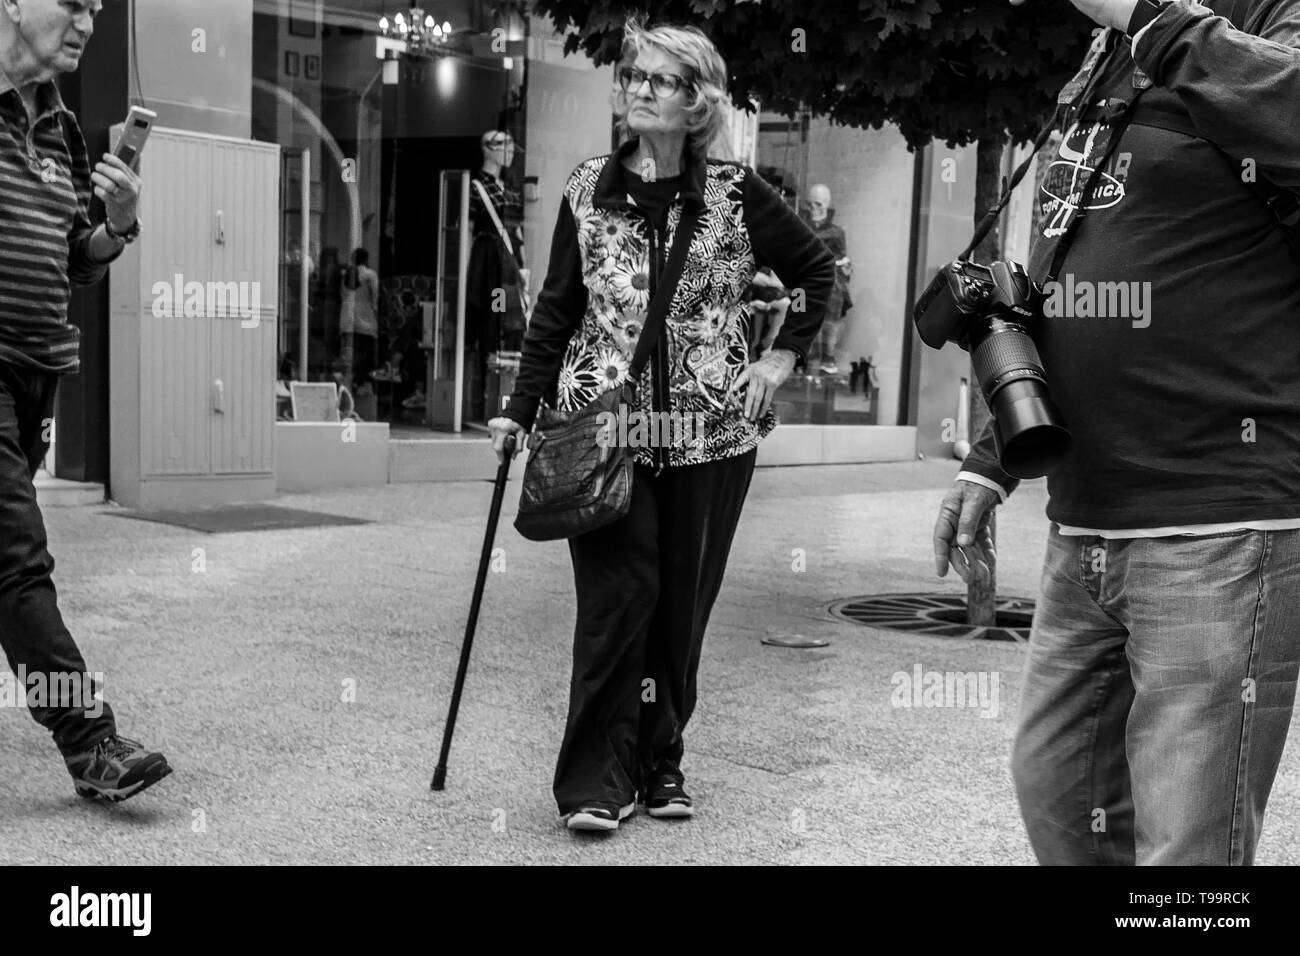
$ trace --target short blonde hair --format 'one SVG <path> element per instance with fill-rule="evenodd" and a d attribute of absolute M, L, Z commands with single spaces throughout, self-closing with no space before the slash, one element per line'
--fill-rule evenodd
<path fill-rule="evenodd" d="M 686 69 L 690 99 L 686 107 L 689 149 L 697 157 L 706 157 L 724 123 L 723 105 L 726 99 L 727 69 L 725 61 L 711 40 L 698 28 L 691 26 L 661 25 L 647 28 L 637 17 L 626 20 L 620 63 L 616 69 L 634 62 L 637 55 L 646 47 L 652 47 L 680 61 Z M 620 88 L 616 79 L 613 96 L 613 109 L 619 131 L 625 138 L 628 134 L 627 117 L 630 107 L 629 96 Z"/>

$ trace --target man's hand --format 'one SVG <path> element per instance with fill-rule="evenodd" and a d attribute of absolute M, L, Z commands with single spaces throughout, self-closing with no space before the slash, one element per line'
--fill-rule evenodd
<path fill-rule="evenodd" d="M 964 582 L 971 583 L 973 574 L 976 580 L 988 581 L 996 564 L 996 554 L 989 526 L 990 519 L 999 501 L 998 493 L 982 485 L 963 480 L 957 480 L 942 502 L 933 537 L 936 566 L 936 573 L 941 577 L 945 576 L 950 565 L 955 568 Z"/>
<path fill-rule="evenodd" d="M 103 159 L 96 165 L 91 177 L 94 187 L 94 194 L 105 203 L 108 224 L 119 234 L 127 232 L 137 220 L 141 181 L 137 173 L 123 161 L 110 153 L 105 153 Z"/>
<path fill-rule="evenodd" d="M 772 349 L 755 362 L 749 365 L 735 380 L 728 393 L 735 394 L 745 387 L 744 410 L 745 416 L 751 421 L 758 421 L 770 408 L 777 389 L 788 379 L 795 365 L 795 353 L 785 349 Z"/>
<path fill-rule="evenodd" d="M 1103 27 L 1114 27 L 1122 30 L 1126 30 L 1138 0 L 1069 0 L 1081 12 Z M 1027 0 L 1009 0 L 1013 6 L 1020 6 Z"/>

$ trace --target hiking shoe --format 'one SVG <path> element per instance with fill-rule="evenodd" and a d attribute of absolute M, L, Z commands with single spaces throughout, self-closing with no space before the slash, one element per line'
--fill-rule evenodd
<path fill-rule="evenodd" d="M 565 816 L 565 822 L 568 829 L 576 831 L 612 831 L 618 828 L 620 821 L 630 816 L 636 807 L 634 802 L 621 807 L 610 804 L 592 804 L 583 806 Z"/>
<path fill-rule="evenodd" d="M 685 818 L 693 816 L 693 801 L 676 779 L 664 777 L 652 782 L 644 794 L 644 801 L 648 815 L 655 818 Z"/>
<path fill-rule="evenodd" d="M 65 757 L 65 762 L 73 778 L 77 795 L 88 798 L 100 797 L 113 802 L 128 799 L 156 783 L 173 771 L 162 754 L 146 750 L 142 744 L 114 734 L 103 739 L 90 751 Z"/>

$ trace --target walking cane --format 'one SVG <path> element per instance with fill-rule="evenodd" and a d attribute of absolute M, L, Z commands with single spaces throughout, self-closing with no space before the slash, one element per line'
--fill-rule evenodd
<path fill-rule="evenodd" d="M 431 789 L 438 792 L 444 789 L 450 747 L 469 660 L 502 502 L 515 447 L 515 435 L 511 434 L 505 437 L 503 460 L 499 466 L 495 482 L 486 531 L 456 677 L 443 737 L 439 759 L 431 784 Z"/>

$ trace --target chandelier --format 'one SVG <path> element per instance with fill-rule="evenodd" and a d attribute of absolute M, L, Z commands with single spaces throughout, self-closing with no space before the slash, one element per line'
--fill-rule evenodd
<path fill-rule="evenodd" d="M 386 15 L 379 19 L 379 30 L 382 38 L 390 42 L 397 51 L 417 55 L 431 52 L 451 38 L 452 28 L 450 22 L 445 20 L 440 25 L 433 16 L 413 3 L 408 13 L 397 12 L 391 21 Z"/>

